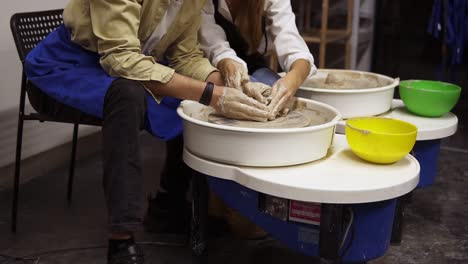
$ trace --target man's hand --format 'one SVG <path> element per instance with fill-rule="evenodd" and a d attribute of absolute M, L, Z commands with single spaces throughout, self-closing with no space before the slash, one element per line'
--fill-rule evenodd
<path fill-rule="evenodd" d="M 216 111 L 222 115 L 232 119 L 249 120 L 264 122 L 268 121 L 268 118 L 270 114 L 269 109 L 266 105 L 261 103 L 254 99 L 249 97 L 239 90 L 234 88 L 222 87 L 223 89 L 222 95 L 218 98 L 216 103 L 212 106 L 216 109 Z"/>
<path fill-rule="evenodd" d="M 242 85 L 249 81 L 248 70 L 240 63 L 234 60 L 229 58 L 225 58 L 219 62 L 217 66 L 221 73 L 223 77 L 226 86 L 238 89 L 242 89 Z"/>

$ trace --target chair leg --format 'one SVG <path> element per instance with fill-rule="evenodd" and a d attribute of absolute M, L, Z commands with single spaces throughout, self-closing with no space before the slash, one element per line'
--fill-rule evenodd
<path fill-rule="evenodd" d="M 11 211 L 11 231 L 16 233 L 17 229 L 17 219 L 18 211 L 19 195 L 20 173 L 21 162 L 22 146 L 23 132 L 24 118 L 25 108 L 26 90 L 26 86 L 27 80 L 25 74 L 23 70 L 22 75 L 19 108 L 18 120 L 17 133 L 16 151 L 15 162 L 15 168 L 13 186 L 12 213 Z"/>
<path fill-rule="evenodd" d="M 74 175 L 75 164 L 77 147 L 79 124 L 74 124 L 73 135 L 72 146 L 70 164 L 69 170 L 68 189 L 67 196 L 68 204 L 70 204 L 72 200 L 73 189 Z"/>
<path fill-rule="evenodd" d="M 20 112 L 18 120 L 17 137 L 16 149 L 15 166 L 13 189 L 12 209 L 11 216 L 11 228 L 12 232 L 16 232 L 17 228 L 17 223 L 18 205 L 20 176 L 21 160 L 22 147 L 23 129 L 24 118 L 23 117 L 23 112 Z"/>

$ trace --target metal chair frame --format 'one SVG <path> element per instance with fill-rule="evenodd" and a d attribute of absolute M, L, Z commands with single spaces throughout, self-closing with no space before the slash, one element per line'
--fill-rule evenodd
<path fill-rule="evenodd" d="M 46 115 L 35 112 L 27 114 L 25 112 L 25 107 L 26 93 L 31 84 L 27 79 L 24 70 L 24 64 L 27 54 L 41 41 L 50 33 L 63 23 L 62 13 L 63 9 L 52 10 L 33 12 L 19 13 L 15 14 L 11 17 L 10 24 L 11 29 L 20 60 L 23 66 L 20 95 L 18 119 L 17 136 L 13 190 L 12 208 L 11 217 L 11 231 L 16 232 L 17 228 L 20 176 L 23 129 L 24 121 L 32 120 L 43 122 L 47 121 L 73 124 L 73 134 L 67 191 L 67 200 L 70 205 L 72 200 L 75 164 L 79 124 L 100 126 L 100 123 L 86 122 L 86 123 L 79 120 L 69 120 Z"/>

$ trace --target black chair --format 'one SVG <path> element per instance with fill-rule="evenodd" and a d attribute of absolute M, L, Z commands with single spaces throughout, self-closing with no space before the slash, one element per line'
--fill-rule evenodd
<path fill-rule="evenodd" d="M 13 188 L 12 219 L 11 230 L 16 233 L 17 225 L 18 201 L 19 191 L 23 125 L 24 121 L 29 120 L 33 120 L 42 122 L 47 121 L 74 124 L 73 137 L 69 170 L 67 197 L 69 204 L 72 199 L 75 161 L 79 124 L 101 126 L 101 120 L 89 116 L 76 110 L 76 114 L 71 117 L 66 118 L 45 113 L 41 110 L 43 103 L 41 103 L 41 97 L 47 96 L 27 80 L 23 68 L 21 87 L 18 122 L 15 168 Z M 63 23 L 62 14 L 64 9 L 55 10 L 21 13 L 14 14 L 11 18 L 10 25 L 18 53 L 23 66 L 27 55 L 34 47 L 50 33 Z M 33 108 L 38 112 L 25 114 L 25 106 L 26 92 Z"/>

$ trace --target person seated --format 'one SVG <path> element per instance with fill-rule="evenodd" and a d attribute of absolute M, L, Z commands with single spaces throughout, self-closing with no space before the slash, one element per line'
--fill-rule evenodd
<path fill-rule="evenodd" d="M 287 112 L 287 103 L 307 77 L 314 75 L 316 71 L 314 59 L 305 42 L 299 33 L 295 23 L 295 18 L 290 1 L 278 0 L 208 0 L 202 11 L 202 20 L 199 35 L 201 48 L 212 64 L 220 70 L 227 86 L 234 87 L 241 89 L 250 96 L 262 102 L 260 94 L 256 90 L 245 84 L 250 81 L 263 83 L 273 87 L 268 99 L 268 103 L 272 113 L 272 119 L 282 112 Z M 280 66 L 286 73 L 282 78 L 267 67 L 266 56 L 272 53 L 276 53 Z"/>
<path fill-rule="evenodd" d="M 103 180 L 109 220 L 109 240 L 107 264 L 144 264 L 144 256 L 134 240 L 134 233 L 141 227 L 144 195 L 142 165 L 139 143 L 139 132 L 144 129 L 156 137 L 166 140 L 174 139 L 182 133 L 182 123 L 175 110 L 182 99 L 193 100 L 214 107 L 220 114 L 234 118 L 263 119 L 271 115 L 267 106 L 249 97 L 237 89 L 225 87 L 220 74 L 203 55 L 196 40 L 201 20 L 201 10 L 206 1 L 200 0 L 183 1 L 179 0 L 166 1 L 120 0 L 69 0 L 63 15 L 64 23 L 37 45 L 28 55 L 25 62 L 25 71 L 28 79 L 51 105 L 48 109 L 60 109 L 53 114 L 65 115 L 79 112 L 102 121 L 103 167 Z M 180 197 L 171 197 L 172 200 L 183 201 Z"/>

